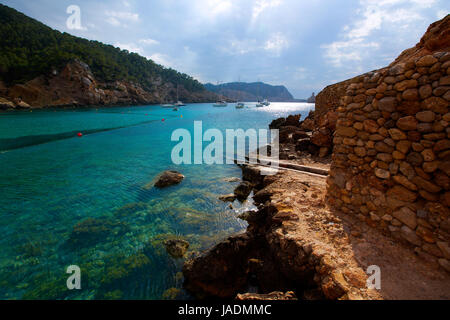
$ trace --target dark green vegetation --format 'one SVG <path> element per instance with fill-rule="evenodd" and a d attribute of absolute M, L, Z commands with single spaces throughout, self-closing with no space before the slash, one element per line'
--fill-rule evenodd
<path fill-rule="evenodd" d="M 88 64 L 97 80 L 104 82 L 109 82 L 119 80 L 125 80 L 137 82 L 145 89 L 150 89 L 153 81 L 160 77 L 163 81 L 181 85 L 189 91 L 204 91 L 203 85 L 188 75 L 180 73 L 172 69 L 164 67 L 136 54 L 96 41 L 91 41 L 54 30 L 43 24 L 11 8 L 0 4 L 0 79 L 10 85 L 24 82 L 44 74 L 48 74 L 54 70 L 59 70 L 71 60 L 76 58 Z"/>
<path fill-rule="evenodd" d="M 235 82 L 215 85 L 209 83 L 205 85 L 206 89 L 215 93 L 223 95 L 231 99 L 245 101 L 255 101 L 265 99 L 276 102 L 277 101 L 293 101 L 295 100 L 291 93 L 283 86 L 274 86 L 259 82 L 252 83 Z"/>

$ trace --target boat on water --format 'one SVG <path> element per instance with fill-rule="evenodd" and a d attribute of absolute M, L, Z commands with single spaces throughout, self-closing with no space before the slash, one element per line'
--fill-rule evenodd
<path fill-rule="evenodd" d="M 266 106 L 264 104 L 259 101 L 258 101 L 256 105 L 257 108 L 260 108 Z"/>
<path fill-rule="evenodd" d="M 270 102 L 266 99 L 264 99 L 262 103 L 264 106 L 269 106 L 270 104 Z"/>
<path fill-rule="evenodd" d="M 164 108 L 172 108 L 176 106 L 173 104 L 165 104 L 161 106 Z"/>
<path fill-rule="evenodd" d="M 217 102 L 212 106 L 217 107 L 227 107 L 228 103 L 225 101 L 219 101 L 221 102 Z"/>
<path fill-rule="evenodd" d="M 242 98 L 240 93 L 239 95 L 239 98 L 237 99 L 239 99 L 236 104 L 235 107 L 237 109 L 243 109 L 245 106 L 245 104 L 239 100 L 243 99 Z M 240 84 L 240 76 L 239 79 L 238 84 Z"/>
<path fill-rule="evenodd" d="M 185 106 L 187 105 L 180 101 L 176 101 L 178 102 L 174 105 L 178 107 Z"/>

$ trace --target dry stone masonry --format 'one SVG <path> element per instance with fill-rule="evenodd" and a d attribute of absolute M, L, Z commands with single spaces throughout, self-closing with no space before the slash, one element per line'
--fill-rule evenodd
<path fill-rule="evenodd" d="M 418 255 L 450 271 L 450 126 L 450 52 L 442 51 L 395 63 L 389 67 L 352 79 L 341 99 L 334 138 L 333 162 L 328 183 L 328 200 L 331 205 L 349 214 L 354 214 L 371 226 L 390 234 L 394 238 L 414 247 Z"/>

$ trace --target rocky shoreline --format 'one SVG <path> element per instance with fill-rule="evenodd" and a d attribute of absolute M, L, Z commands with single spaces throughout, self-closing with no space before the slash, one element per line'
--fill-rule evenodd
<path fill-rule="evenodd" d="M 179 99 L 186 103 L 213 102 L 223 98 L 206 90 L 191 93 L 182 86 L 176 87 L 171 83 L 163 82 L 161 78 L 155 78 L 152 83 L 152 88 L 144 89 L 140 84 L 127 81 L 117 81 L 110 83 L 103 83 L 97 80 L 88 65 L 77 59 L 73 59 L 61 70 L 53 70 L 52 74 L 40 76 L 23 84 L 18 84 L 8 87 L 0 80 L 0 110 L 24 110 L 38 108 L 52 108 L 102 106 L 145 105 L 160 104 L 176 100 L 178 89 Z"/>
<path fill-rule="evenodd" d="M 449 157 L 450 43 L 449 36 L 450 20 L 449 16 L 431 25 L 416 47 L 406 50 L 388 67 L 326 87 L 316 98 L 316 108 L 302 123 L 299 116 L 276 119 L 269 126 L 280 131 L 280 158 L 285 165 L 276 176 L 261 176 L 261 166 L 247 165 L 242 167 L 244 184 L 252 189 L 257 210 L 240 215 L 249 225 L 245 233 L 232 236 L 217 245 L 201 256 L 186 262 L 184 266 L 185 288 L 198 298 L 279 299 L 450 299 L 449 234 Z M 371 288 L 368 269 L 371 265 L 382 269 L 381 288 Z M 301 164 L 331 172 L 329 177 L 296 170 Z M 406 163 L 413 163 L 413 170 L 402 170 Z M 412 182 L 403 178 L 399 172 L 410 175 Z"/>

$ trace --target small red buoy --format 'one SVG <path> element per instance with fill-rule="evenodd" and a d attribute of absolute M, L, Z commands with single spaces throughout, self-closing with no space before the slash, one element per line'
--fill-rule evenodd
<path fill-rule="evenodd" d="M 78 137 L 82 137 L 84 135 L 82 133 L 78 133 L 77 135 Z"/>
<path fill-rule="evenodd" d="M 162 119 L 163 123 L 165 120 L 166 119 Z"/>

